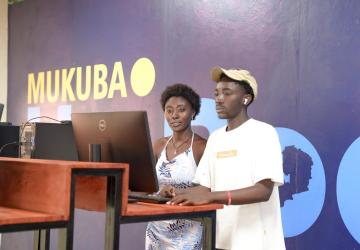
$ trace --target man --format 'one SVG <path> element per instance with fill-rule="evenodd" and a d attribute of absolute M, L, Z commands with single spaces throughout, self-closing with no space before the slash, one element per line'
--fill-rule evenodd
<path fill-rule="evenodd" d="M 212 133 L 208 140 L 204 154 L 200 162 L 193 182 L 199 185 L 186 191 L 168 190 L 173 197 L 170 204 L 189 205 L 196 205 L 210 203 L 219 203 L 227 205 L 223 209 L 217 211 L 217 239 L 216 248 L 221 249 L 268 250 L 280 250 L 285 249 L 281 219 L 278 186 L 283 184 L 282 157 L 280 143 L 275 129 L 270 125 L 250 118 L 247 113 L 247 107 L 257 98 L 257 83 L 255 79 L 248 71 L 240 69 L 225 69 L 217 67 L 212 70 L 212 78 L 216 83 L 215 95 L 216 109 L 219 118 L 227 120 L 227 126 L 219 129 Z"/>

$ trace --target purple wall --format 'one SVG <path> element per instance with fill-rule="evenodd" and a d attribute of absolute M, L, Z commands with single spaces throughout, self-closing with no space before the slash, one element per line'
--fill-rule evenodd
<path fill-rule="evenodd" d="M 163 116 L 158 102 L 161 91 L 168 85 L 175 82 L 183 82 L 192 85 L 203 98 L 212 98 L 214 85 L 210 82 L 209 71 L 212 66 L 239 67 L 249 69 L 257 78 L 259 85 L 259 98 L 250 109 L 251 116 L 279 127 L 287 128 L 298 132 L 309 141 L 322 161 L 326 192 L 322 194 L 321 211 L 304 230 L 296 230 L 297 224 L 291 225 L 286 239 L 287 249 L 360 249 L 360 214 L 349 208 L 360 208 L 360 204 L 354 190 L 360 190 L 360 185 L 347 179 L 359 173 L 357 169 L 343 159 L 352 159 L 352 164 L 359 165 L 360 161 L 356 156 L 356 144 L 351 145 L 360 135 L 360 89 L 359 85 L 360 73 L 360 2 L 355 0 L 303 1 L 238 1 L 134 0 L 130 1 L 60 0 L 53 1 L 39 0 L 28 0 L 9 8 L 9 86 L 8 119 L 16 124 L 28 120 L 30 108 L 35 108 L 42 115 L 56 116 L 60 105 L 69 105 L 72 112 L 110 111 L 136 109 L 145 109 L 149 113 L 152 138 L 163 136 Z M 118 95 L 111 99 L 48 103 L 27 105 L 27 74 L 51 70 L 98 64 L 106 64 L 110 69 L 117 60 L 123 64 L 128 97 L 123 98 Z M 141 97 L 134 94 L 130 85 L 130 72 L 135 61 L 143 56 L 149 58 L 155 66 L 156 74 L 155 86 L 147 96 Z M 97 249 L 102 238 L 102 215 L 90 216 L 85 212 L 79 212 L 80 222 L 76 237 L 76 249 Z M 122 239 L 122 249 L 143 249 L 144 225 L 124 226 L 123 232 L 128 231 L 129 236 Z M 18 246 L 14 235 L 5 236 L 3 249 L 27 249 L 24 245 Z M 296 207 L 298 215 L 307 213 L 303 207 Z M 24 243 L 32 240 L 27 236 L 22 236 Z M 318 177 L 313 173 L 313 181 Z M 284 217 L 284 221 L 293 219 Z"/>

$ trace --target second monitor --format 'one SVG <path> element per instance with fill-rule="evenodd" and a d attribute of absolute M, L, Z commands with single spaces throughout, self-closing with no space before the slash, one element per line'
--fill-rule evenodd
<path fill-rule="evenodd" d="M 72 113 L 72 122 L 74 134 L 79 156 L 79 160 L 84 161 L 89 161 L 90 157 L 89 152 L 90 145 L 101 145 L 101 161 L 106 162 L 110 162 L 129 163 L 130 169 L 129 189 L 133 191 L 152 193 L 158 191 L 158 185 L 156 175 L 155 164 L 146 111 L 121 111 L 119 112 L 80 113 Z"/>

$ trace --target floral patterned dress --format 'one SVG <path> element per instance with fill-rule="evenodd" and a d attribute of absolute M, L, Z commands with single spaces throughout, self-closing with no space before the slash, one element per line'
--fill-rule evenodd
<path fill-rule="evenodd" d="M 169 250 L 173 249 L 180 250 L 186 250 L 201 249 L 202 235 L 202 227 L 201 223 L 193 220 L 177 219 L 178 220 L 158 221 L 149 223 L 146 230 L 146 238 L 145 240 L 146 250 Z M 178 155 L 172 160 L 167 160 L 166 151 L 167 146 L 172 137 L 167 142 L 158 160 L 156 167 L 160 189 L 165 185 L 171 185 L 176 188 L 185 188 L 190 187 L 197 168 L 192 149 L 194 135 L 193 133 L 190 147 L 182 153 Z"/>

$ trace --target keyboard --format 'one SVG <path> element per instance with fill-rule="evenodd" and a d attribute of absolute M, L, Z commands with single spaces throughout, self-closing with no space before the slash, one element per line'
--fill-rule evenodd
<path fill-rule="evenodd" d="M 150 203 L 157 203 L 161 204 L 165 203 L 170 200 L 171 200 L 171 198 L 165 197 L 163 197 L 156 193 L 152 194 L 143 193 L 133 192 L 129 192 L 128 197 L 130 199 L 134 199 L 138 201 Z"/>

